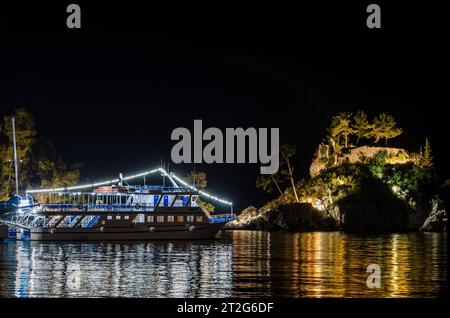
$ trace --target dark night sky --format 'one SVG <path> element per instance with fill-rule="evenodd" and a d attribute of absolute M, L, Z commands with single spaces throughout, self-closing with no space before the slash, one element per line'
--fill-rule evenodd
<path fill-rule="evenodd" d="M 204 127 L 280 127 L 281 141 L 295 143 L 300 147 L 296 162 L 298 178 L 306 176 L 315 147 L 323 137 L 332 115 L 340 110 L 353 111 L 364 108 L 370 115 L 385 111 L 393 114 L 406 133 L 391 143 L 416 151 L 427 135 L 430 139 L 441 178 L 449 177 L 450 170 L 446 164 L 450 159 L 446 110 L 449 106 L 448 78 L 449 64 L 444 10 L 423 4 L 419 7 L 401 4 L 397 7 L 379 2 L 382 9 L 382 30 L 370 30 L 365 27 L 365 2 L 346 3 L 324 2 L 314 5 L 243 7 L 210 6 L 184 7 L 144 7 L 131 2 L 125 7 L 103 5 L 98 7 L 79 1 L 82 9 L 82 30 L 68 30 L 65 26 L 65 4 L 24 6 L 2 9 L 0 56 L 0 111 L 3 115 L 19 105 L 34 112 L 39 133 L 53 142 L 66 161 L 83 163 L 82 180 L 115 177 L 117 172 L 132 173 L 158 166 L 161 159 L 170 162 L 170 132 L 181 125 L 193 129 L 193 119 L 203 119 Z M 251 203 L 260 204 L 265 198 L 254 186 L 259 170 L 259 165 L 197 165 L 195 169 L 208 171 L 209 190 L 233 201 L 241 208 Z M 192 169 L 192 164 L 171 167 L 181 175 Z"/>

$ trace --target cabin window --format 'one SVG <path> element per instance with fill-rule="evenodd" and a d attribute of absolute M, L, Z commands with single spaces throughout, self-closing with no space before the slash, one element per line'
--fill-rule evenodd
<path fill-rule="evenodd" d="M 174 216 L 167 216 L 167 222 L 174 222 Z"/>
<path fill-rule="evenodd" d="M 160 216 L 162 215 L 158 216 L 157 217 L 157 222 L 164 222 L 164 216 Z"/>
<path fill-rule="evenodd" d="M 154 217 L 152 214 L 151 216 L 147 216 L 147 222 L 153 223 L 154 221 Z"/>
<path fill-rule="evenodd" d="M 142 214 L 137 214 L 133 221 L 131 222 L 138 223 L 145 223 L 145 215 L 141 213 Z"/>
<path fill-rule="evenodd" d="M 112 220 L 112 216 L 110 215 L 108 215 L 107 218 L 108 220 Z"/>
<path fill-rule="evenodd" d="M 199 215 L 201 216 L 196 216 L 196 222 L 203 222 L 203 216 Z"/>
<path fill-rule="evenodd" d="M 127 215 L 125 215 L 124 218 L 125 220 L 129 220 L 129 216 Z"/>
<path fill-rule="evenodd" d="M 179 222 L 184 222 L 184 216 L 176 216 L 176 221 Z"/>
<path fill-rule="evenodd" d="M 187 217 L 187 222 L 193 222 L 194 220 L 194 216 L 190 215 L 188 216 Z"/>
<path fill-rule="evenodd" d="M 121 218 L 120 214 L 119 216 L 118 214 L 116 217 L 116 220 L 120 220 Z"/>

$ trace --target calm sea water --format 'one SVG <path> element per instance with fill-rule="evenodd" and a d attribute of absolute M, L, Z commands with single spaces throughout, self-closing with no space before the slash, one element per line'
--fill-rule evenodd
<path fill-rule="evenodd" d="M 5 297 L 263 297 L 267 296 L 300 297 L 425 297 L 445 296 L 448 289 L 447 265 L 448 259 L 447 234 L 424 234 L 420 233 L 373 236 L 347 235 L 339 232 L 291 233 L 273 233 L 246 231 L 225 232 L 219 239 L 208 241 L 174 242 L 48 243 L 44 242 L 14 241 L 0 242 L 0 296 Z M 369 289 L 365 283 L 369 274 L 365 272 L 369 264 L 378 264 L 381 269 L 381 289 Z"/>

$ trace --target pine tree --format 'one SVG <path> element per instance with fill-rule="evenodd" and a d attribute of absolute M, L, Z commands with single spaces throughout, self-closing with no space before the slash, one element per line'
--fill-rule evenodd
<path fill-rule="evenodd" d="M 393 116 L 387 113 L 383 113 L 374 119 L 373 124 L 373 128 L 370 134 L 370 136 L 374 138 L 376 144 L 380 139 L 385 139 L 385 143 L 387 146 L 388 139 L 394 138 L 398 136 L 403 132 L 401 128 L 395 127 L 397 125 Z"/>
<path fill-rule="evenodd" d="M 280 162 L 280 174 L 283 178 L 291 183 L 292 190 L 294 194 L 296 202 L 299 202 L 299 199 L 295 185 L 294 174 L 294 168 L 291 162 L 291 160 L 297 152 L 297 147 L 292 144 L 284 144 L 280 146 L 281 161 Z"/>
<path fill-rule="evenodd" d="M 431 145 L 427 137 L 425 140 L 425 144 L 423 156 L 423 166 L 426 167 L 432 167 L 433 165 L 433 161 Z"/>
<path fill-rule="evenodd" d="M 337 141 L 338 145 L 340 140 L 340 136 L 344 138 L 344 147 L 348 147 L 348 139 L 350 135 L 356 132 L 351 126 L 351 120 L 352 114 L 347 112 L 340 112 L 339 114 L 334 116 L 331 123 L 329 130 L 330 137 Z"/>
<path fill-rule="evenodd" d="M 359 110 L 355 115 L 353 118 L 353 122 L 352 127 L 357 137 L 356 145 L 358 145 L 360 138 L 369 138 L 371 132 L 374 126 L 370 124 L 364 111 Z"/>
<path fill-rule="evenodd" d="M 275 173 L 277 174 L 267 175 L 263 175 L 259 176 L 256 182 L 256 187 L 259 188 L 268 193 L 272 193 L 275 187 L 281 196 L 283 193 L 279 185 L 285 181 L 280 178 L 279 174 Z"/>

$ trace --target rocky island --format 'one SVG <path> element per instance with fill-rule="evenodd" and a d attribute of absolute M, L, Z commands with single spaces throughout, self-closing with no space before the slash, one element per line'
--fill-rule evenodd
<path fill-rule="evenodd" d="M 280 149 L 280 161 L 282 165 L 278 173 L 273 175 L 260 177 L 256 185 L 269 193 L 278 191 L 278 196 L 259 208 L 251 206 L 243 210 L 234 221 L 225 225 L 229 229 L 239 229 L 273 231 L 332 231 L 339 230 L 354 233 L 425 231 L 442 232 L 447 231 L 447 216 L 450 188 L 450 181 L 439 183 L 434 166 L 429 140 L 425 139 L 425 145 L 416 153 L 401 148 L 381 147 L 376 144 L 383 138 L 386 145 L 389 139 L 400 135 L 402 131 L 389 114 L 383 113 L 369 122 L 365 113 L 360 110 L 356 115 L 341 113 L 333 117 L 326 139 L 318 146 L 310 167 L 310 178 L 296 182 L 293 175 L 292 159 L 296 152 L 296 147 L 292 145 L 283 145 Z M 374 145 L 357 146 L 350 143 L 350 136 L 357 136 L 356 145 L 363 139 L 372 140 Z M 282 185 L 287 185 L 283 190 Z"/>

